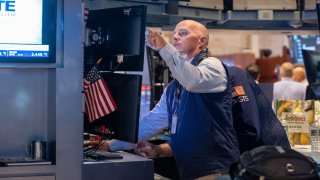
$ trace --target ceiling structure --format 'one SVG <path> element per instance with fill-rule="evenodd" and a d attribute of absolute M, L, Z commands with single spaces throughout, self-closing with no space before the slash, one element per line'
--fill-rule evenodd
<path fill-rule="evenodd" d="M 151 27 L 160 27 L 164 30 L 172 30 L 176 23 L 184 19 L 193 19 L 206 24 L 207 28 L 212 29 L 237 30 L 273 30 L 284 34 L 289 33 L 299 34 L 308 31 L 309 34 L 316 34 L 319 32 L 318 27 L 318 21 L 315 0 L 298 0 L 291 1 L 295 3 L 287 3 L 291 0 L 283 0 L 283 7 L 280 0 L 275 1 L 272 7 L 269 5 L 272 9 L 258 1 L 256 10 L 247 5 L 240 4 L 240 6 L 234 3 L 232 5 L 232 0 L 192 0 L 188 1 L 166 0 L 90 0 L 90 9 L 94 9 L 118 7 L 128 6 L 143 5 L 147 5 L 147 25 Z M 276 1 L 280 4 L 275 6 Z M 264 2 L 272 2 L 270 0 Z M 294 5 L 291 7 L 287 6 L 289 5 Z M 241 3 L 239 0 L 235 1 Z M 247 0 L 240 0 L 243 1 L 249 1 Z M 206 5 L 210 2 L 210 5 Z"/>

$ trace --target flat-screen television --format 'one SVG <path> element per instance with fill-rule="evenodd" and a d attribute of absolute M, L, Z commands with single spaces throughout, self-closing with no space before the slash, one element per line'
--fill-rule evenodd
<path fill-rule="evenodd" d="M 84 131 L 90 133 L 99 135 L 101 133 L 99 128 L 103 125 L 108 130 L 106 134 L 108 139 L 116 139 L 134 143 L 136 143 L 138 139 L 139 120 L 140 108 L 141 94 L 142 76 L 140 75 L 119 74 L 115 73 L 102 73 L 102 78 L 104 79 L 117 106 L 117 110 L 105 116 L 90 123 L 85 119 Z"/>
<path fill-rule="evenodd" d="M 102 58 L 101 65 L 102 70 L 109 71 L 143 71 L 145 39 L 146 17 L 146 6 L 133 6 L 129 7 L 111 8 L 106 9 L 90 10 L 89 13 L 85 31 L 85 41 L 84 56 L 85 64 L 92 65 Z"/>
<path fill-rule="evenodd" d="M 56 22 L 57 4 L 56 0 L 7 0 L 5 1 L 0 1 L 0 62 L 29 63 L 55 63 L 56 49 Z"/>

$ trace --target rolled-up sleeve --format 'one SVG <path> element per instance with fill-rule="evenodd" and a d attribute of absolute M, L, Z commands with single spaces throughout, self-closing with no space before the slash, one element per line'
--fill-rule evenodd
<path fill-rule="evenodd" d="M 183 86 L 189 91 L 197 93 L 212 93 L 221 92 L 226 89 L 227 81 L 227 77 L 226 72 L 220 60 L 216 58 L 210 57 L 203 59 L 199 65 L 195 66 L 190 63 L 186 60 L 186 56 L 181 54 L 171 45 L 167 45 L 160 50 L 160 54 L 164 61 L 165 61 L 171 72 L 173 77 Z"/>

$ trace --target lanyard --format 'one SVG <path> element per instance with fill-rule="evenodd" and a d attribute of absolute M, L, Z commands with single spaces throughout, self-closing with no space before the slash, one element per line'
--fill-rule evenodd
<path fill-rule="evenodd" d="M 177 83 L 177 87 L 175 91 L 174 101 L 173 101 L 174 103 L 173 104 L 172 111 L 174 115 L 177 115 L 178 108 L 180 103 L 180 98 L 183 88 L 183 86 L 176 80 L 175 79 L 175 83 Z M 208 54 L 207 49 L 202 51 L 194 57 L 191 63 L 191 64 L 195 66 L 199 64 L 202 60 L 208 57 Z"/>
<path fill-rule="evenodd" d="M 174 102 L 173 105 L 173 111 L 172 109 L 173 114 L 177 115 L 177 110 L 180 103 L 180 98 L 182 89 L 182 85 L 177 81 L 175 80 L 177 84 L 177 87 L 175 91 L 174 101 L 172 102 Z"/>

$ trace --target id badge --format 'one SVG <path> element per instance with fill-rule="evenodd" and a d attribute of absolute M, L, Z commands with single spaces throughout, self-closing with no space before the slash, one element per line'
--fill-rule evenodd
<path fill-rule="evenodd" d="M 178 117 L 175 113 L 174 115 L 173 113 L 172 118 L 171 131 L 170 132 L 171 134 L 175 134 L 176 133 L 177 123 Z"/>

